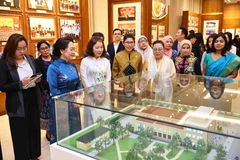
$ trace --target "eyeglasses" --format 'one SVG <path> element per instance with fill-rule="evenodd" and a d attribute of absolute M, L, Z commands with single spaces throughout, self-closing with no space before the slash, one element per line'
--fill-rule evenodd
<path fill-rule="evenodd" d="M 127 42 L 123 42 L 128 45 L 133 45 L 135 43 L 133 41 L 129 42 L 130 41 L 125 41 Z"/>
<path fill-rule="evenodd" d="M 145 39 L 141 39 L 143 40 L 139 40 L 139 43 L 146 43 L 148 41 Z"/>
<path fill-rule="evenodd" d="M 159 52 L 163 50 L 163 48 L 153 48 L 154 53 L 155 52 L 159 51 Z"/>
<path fill-rule="evenodd" d="M 41 51 L 48 50 L 50 48 L 47 46 L 45 47 L 41 47 L 40 49 Z"/>
<path fill-rule="evenodd" d="M 27 50 L 27 46 L 23 47 L 22 48 L 20 47 L 19 47 L 15 50 L 20 51 L 26 51 Z"/>

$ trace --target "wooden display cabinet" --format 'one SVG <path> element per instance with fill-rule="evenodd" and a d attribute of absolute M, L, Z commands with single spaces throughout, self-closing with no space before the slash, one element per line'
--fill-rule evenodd
<path fill-rule="evenodd" d="M 192 30 L 196 31 L 194 32 L 196 33 L 200 32 L 200 26 L 201 18 L 200 14 L 198 14 L 188 11 L 183 11 L 182 22 L 182 27 L 186 28 L 188 31 Z"/>

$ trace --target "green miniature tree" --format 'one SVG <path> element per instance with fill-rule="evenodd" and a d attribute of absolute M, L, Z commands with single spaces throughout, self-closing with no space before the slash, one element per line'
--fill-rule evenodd
<path fill-rule="evenodd" d="M 133 148 L 132 148 L 135 155 L 136 160 L 138 156 L 136 155 L 141 152 L 144 148 L 141 142 L 137 142 L 139 143 L 134 143 Z"/>
<path fill-rule="evenodd" d="M 154 152 L 155 151 L 150 150 L 147 154 L 146 153 L 143 159 L 146 160 L 153 160 L 157 158 Z"/>
<path fill-rule="evenodd" d="M 128 137 L 130 134 L 130 132 L 133 132 L 133 127 L 131 123 L 130 122 L 126 124 L 126 127 L 125 127 L 128 133 Z"/>
<path fill-rule="evenodd" d="M 110 141 L 109 137 L 105 137 L 102 139 L 102 142 L 105 146 L 105 150 L 110 143 Z"/>
<path fill-rule="evenodd" d="M 100 139 L 96 141 L 95 144 L 94 149 L 97 150 L 98 154 L 99 153 L 104 149 L 102 143 L 103 145 L 103 143 L 102 139 Z"/>
<path fill-rule="evenodd" d="M 122 140 L 127 131 L 126 130 L 121 124 L 118 128 L 118 131 L 119 135 L 123 136 L 121 138 Z"/>
<path fill-rule="evenodd" d="M 225 160 L 226 158 L 226 153 L 227 155 L 226 151 L 225 151 L 223 146 L 221 145 L 220 144 L 217 148 L 217 153 L 214 158 L 214 160 Z"/>
<path fill-rule="evenodd" d="M 188 152 L 189 147 L 190 148 L 192 148 L 192 142 L 190 138 L 189 137 L 185 137 L 184 140 L 185 147 Z"/>
<path fill-rule="evenodd" d="M 133 160 L 135 156 L 133 149 L 130 149 L 128 152 L 127 157 L 126 155 L 126 160 Z"/>
<path fill-rule="evenodd" d="M 139 136 L 140 137 L 145 137 L 146 135 L 143 125 L 139 125 L 137 128 L 137 133 Z"/>
<path fill-rule="evenodd" d="M 153 148 L 154 153 L 158 155 L 158 157 L 162 157 L 162 154 L 166 153 L 165 152 L 165 150 L 163 146 L 164 145 L 162 145 L 158 143 L 157 143 L 154 149 Z"/>
<path fill-rule="evenodd" d="M 100 116 L 99 116 L 96 121 L 100 126 L 103 126 L 105 123 L 104 119 Z"/>
<path fill-rule="evenodd" d="M 110 137 L 113 141 L 114 144 L 116 138 L 118 138 L 119 134 L 119 129 L 118 128 L 122 125 L 117 121 L 116 121 L 110 124 Z"/>
<path fill-rule="evenodd" d="M 151 138 L 153 136 L 154 132 L 153 127 L 147 127 L 146 132 L 147 137 Z"/>
<path fill-rule="evenodd" d="M 106 120 L 105 121 L 105 125 L 109 126 L 107 127 L 110 128 L 111 121 L 112 120 L 108 119 Z"/>
<path fill-rule="evenodd" d="M 205 160 L 206 159 L 207 151 L 206 145 L 203 139 L 199 139 L 197 143 L 197 150 L 194 160 Z"/>
<path fill-rule="evenodd" d="M 181 142 L 181 138 L 178 132 L 175 132 L 173 135 L 171 140 L 169 144 L 168 145 L 168 149 L 172 150 L 171 151 L 171 154 L 173 154 L 175 148 L 177 148 Z"/>
<path fill-rule="evenodd" d="M 114 144 L 115 140 L 118 136 L 118 132 L 115 127 L 111 127 L 110 132 L 110 137 L 112 140 Z"/>
<path fill-rule="evenodd" d="M 170 153 L 173 154 L 174 150 L 174 149 L 176 146 L 175 141 L 173 141 L 171 140 L 168 144 L 167 148 L 170 149 Z"/>

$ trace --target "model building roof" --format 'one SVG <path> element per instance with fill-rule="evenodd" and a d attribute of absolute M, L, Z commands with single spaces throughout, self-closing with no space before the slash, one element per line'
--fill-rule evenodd
<path fill-rule="evenodd" d="M 109 131 L 109 129 L 104 127 L 100 127 L 96 129 L 78 138 L 77 141 L 84 143 L 85 143 L 85 144 L 90 142 L 98 137 L 103 135 L 105 133 Z"/>
<path fill-rule="evenodd" d="M 172 109 L 165 108 L 155 107 L 147 107 L 143 109 L 142 112 L 143 113 L 151 114 L 154 115 L 162 117 L 170 118 L 174 119 L 178 119 L 179 120 L 183 118 L 183 116 L 187 113 L 183 111 L 179 111 Z"/>
<path fill-rule="evenodd" d="M 135 120 L 140 121 L 148 123 L 151 123 L 159 125 L 161 125 L 165 126 L 179 129 L 183 129 L 183 127 L 175 125 L 162 122 L 155 121 L 143 118 L 138 118 Z"/>

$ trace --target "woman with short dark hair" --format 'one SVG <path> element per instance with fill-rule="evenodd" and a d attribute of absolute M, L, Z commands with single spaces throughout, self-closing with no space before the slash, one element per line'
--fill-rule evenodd
<path fill-rule="evenodd" d="M 82 88 L 78 73 L 78 71 L 75 64 L 69 61 L 75 56 L 75 50 L 73 41 L 71 38 L 65 37 L 67 38 L 60 38 L 57 40 L 53 46 L 53 55 L 59 58 L 51 64 L 48 68 L 47 73 L 47 80 L 49 85 L 50 91 L 52 96 L 55 96 L 77 90 Z M 60 128 L 65 131 L 62 132 L 68 132 L 72 134 L 80 130 L 81 128 L 80 119 L 79 108 L 75 107 L 73 107 L 69 102 L 68 109 L 68 118 L 69 126 L 68 130 L 65 130 L 67 128 Z M 56 140 L 56 131 L 55 112 L 54 103 L 52 103 L 51 111 L 50 116 L 50 135 L 51 133 L 50 143 L 54 143 Z"/>
<path fill-rule="evenodd" d="M 51 108 L 50 103 L 51 99 L 49 86 L 47 80 L 47 70 L 50 64 L 52 64 L 56 58 L 50 54 L 50 45 L 47 41 L 43 40 L 42 40 L 37 43 L 37 48 L 40 55 L 35 61 L 42 74 L 41 81 L 41 86 L 42 104 L 43 108 L 41 113 L 40 114 L 40 125 L 42 130 L 46 130 L 46 137 L 49 142 L 50 140 L 49 121 L 50 109 Z"/>
<path fill-rule="evenodd" d="M 105 57 L 106 52 L 104 44 L 102 38 L 101 38 L 97 36 L 93 36 L 89 41 L 87 46 L 86 53 L 88 56 L 83 59 L 80 67 L 81 77 L 84 87 L 88 87 L 99 84 L 103 82 L 110 81 L 111 79 L 111 72 L 109 60 L 106 58 Z"/>

